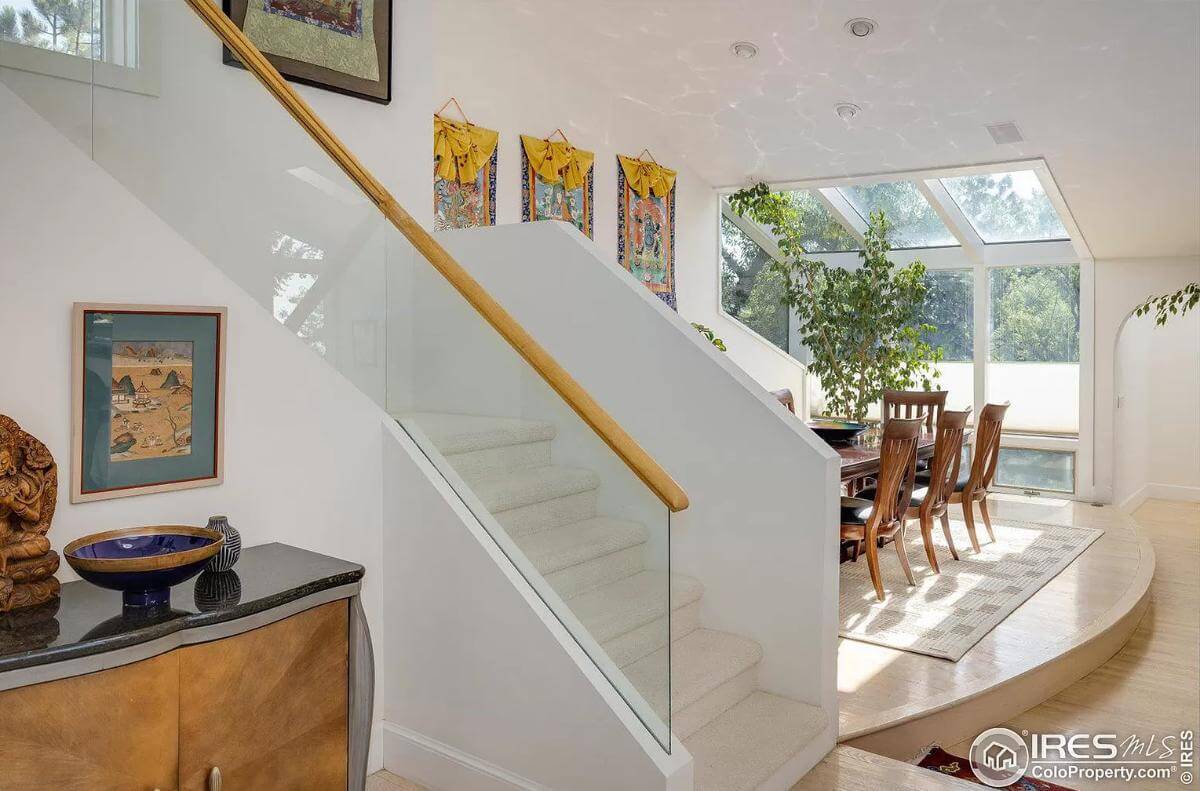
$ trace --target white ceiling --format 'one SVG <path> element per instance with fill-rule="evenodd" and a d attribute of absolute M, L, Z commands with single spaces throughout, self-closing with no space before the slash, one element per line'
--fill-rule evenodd
<path fill-rule="evenodd" d="M 1046 161 L 1096 258 L 1200 255 L 1200 0 L 1010 0 L 1001 3 L 966 0 L 843 1 L 767 0 L 458 0 L 441 7 L 476 30 L 521 49 L 545 68 L 600 82 L 620 123 L 646 127 L 647 139 L 670 140 L 673 153 L 714 186 L 740 185 L 750 178 L 787 181 L 1041 157 Z M 1013 120 L 1027 139 L 1021 144 L 995 145 L 983 125 Z M 880 29 L 868 39 L 854 39 L 842 27 L 856 15 L 877 19 Z M 727 50 L 735 39 L 756 42 L 761 53 L 751 61 L 736 60 Z M 863 114 L 847 124 L 832 109 L 842 100 L 861 105 Z"/>

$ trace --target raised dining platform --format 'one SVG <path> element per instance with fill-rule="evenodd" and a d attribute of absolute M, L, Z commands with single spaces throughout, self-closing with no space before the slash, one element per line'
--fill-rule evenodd
<path fill-rule="evenodd" d="M 999 495 L 991 498 L 995 518 L 1099 528 L 1106 532 L 1067 568 L 1010 615 L 957 662 L 845 639 L 839 641 L 840 742 L 906 761 L 930 744 L 954 745 L 1037 704 L 1101 665 L 1128 640 L 1146 610 L 1156 560 L 1151 546 L 1127 515 L 1115 508 L 1068 501 Z"/>

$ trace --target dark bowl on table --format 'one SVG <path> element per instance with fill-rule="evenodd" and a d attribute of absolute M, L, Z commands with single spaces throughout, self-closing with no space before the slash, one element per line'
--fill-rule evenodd
<path fill-rule="evenodd" d="M 69 543 L 63 551 L 67 562 L 82 578 L 98 586 L 122 592 L 124 605 L 134 607 L 152 607 L 169 603 L 170 587 L 189 579 L 202 571 L 207 561 L 219 552 L 225 540 L 222 533 L 206 528 L 172 525 L 113 530 L 86 536 Z"/>
<path fill-rule="evenodd" d="M 829 444 L 846 444 L 851 442 L 870 427 L 867 424 L 849 421 L 829 420 L 814 420 L 807 422 L 808 427 Z"/>

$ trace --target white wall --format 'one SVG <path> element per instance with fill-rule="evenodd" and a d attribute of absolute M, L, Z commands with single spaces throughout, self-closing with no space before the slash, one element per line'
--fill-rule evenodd
<path fill-rule="evenodd" d="M 436 105 L 454 95 L 475 123 L 500 131 L 497 183 L 497 224 L 518 223 L 521 218 L 520 134 L 545 137 L 560 126 L 575 146 L 596 152 L 594 176 L 594 240 L 609 260 L 617 259 L 617 154 L 635 156 L 647 147 L 662 165 L 678 170 L 676 214 L 676 283 L 679 314 L 686 319 L 707 325 L 726 341 L 731 359 L 769 390 L 790 387 L 798 400 L 803 392 L 803 367 L 719 310 L 718 275 L 712 267 L 718 255 L 718 198 L 713 189 L 688 166 L 685 156 L 671 141 L 648 133 L 655 109 L 629 101 L 561 58 L 554 42 L 538 42 L 530 38 L 525 14 L 512 13 L 511 5 L 473 6 L 466 22 L 453 4 L 440 5 L 434 21 L 436 40 L 434 78 Z"/>
<path fill-rule="evenodd" d="M 1115 429 L 1121 419 L 1115 409 L 1118 383 L 1117 355 L 1118 341 L 1131 311 L 1148 297 L 1175 291 L 1190 281 L 1200 281 L 1200 257 L 1185 258 L 1097 260 L 1095 266 L 1095 441 L 1096 499 L 1105 502 L 1121 503 L 1121 499 L 1114 487 L 1114 469 L 1122 452 L 1119 440 L 1114 445 Z M 1176 350 L 1172 351 L 1174 362 L 1167 377 L 1154 379 L 1154 387 L 1186 384 L 1189 365 L 1198 365 L 1197 356 L 1200 343 L 1193 335 L 1189 345 L 1184 324 L 1178 329 L 1166 327 L 1163 332 L 1184 332 Z M 1184 405 L 1200 401 L 1200 391 L 1193 385 L 1189 393 L 1186 388 L 1178 391 Z M 1182 408 L 1171 414 L 1179 414 L 1180 425 L 1185 425 L 1187 410 Z M 1189 469 L 1184 458 L 1179 468 Z M 1179 336 L 1150 336 L 1155 339 Z"/>
<path fill-rule="evenodd" d="M 705 587 L 701 621 L 708 627 L 745 634 L 759 641 L 766 651 L 759 678 L 766 689 L 824 707 L 836 721 L 837 543 L 834 527 L 838 473 L 837 456 L 741 371 L 574 229 L 557 222 L 438 234 L 443 244 L 683 487 L 692 500 L 689 509 L 670 518 L 674 569 L 699 578 Z M 465 393 L 475 393 L 476 411 L 490 412 L 492 380 L 485 373 Z M 480 372 L 471 344 L 461 342 L 453 365 L 465 372 Z M 422 336 L 444 344 L 457 329 L 447 324 L 423 323 Z M 575 309 L 581 298 L 598 309 Z"/>
<path fill-rule="evenodd" d="M 1115 366 L 1118 404 L 1116 415 L 1114 501 L 1132 512 L 1146 497 L 1181 500 L 1200 501 L 1200 313 L 1193 313 L 1158 327 L 1153 316 L 1131 317 L 1118 338 Z"/>
<path fill-rule="evenodd" d="M 156 523 L 204 524 L 210 514 L 227 514 L 248 545 L 279 541 L 361 563 L 367 567 L 364 598 L 379 660 L 384 661 L 381 587 L 382 489 L 380 424 L 387 417 L 374 403 L 281 327 L 259 305 L 0 84 L 0 139 L 23 155 L 8 159 L 0 200 L 0 337 L 5 337 L 4 373 L 0 378 L 0 409 L 46 443 L 60 466 L 59 504 L 49 537 L 56 551 L 78 536 L 110 529 Z M 69 504 L 71 421 L 71 307 L 75 301 L 172 304 L 222 305 L 229 307 L 225 434 L 225 483 L 220 486 L 77 505 Z M 64 562 L 58 576 L 62 582 L 77 578 Z"/>

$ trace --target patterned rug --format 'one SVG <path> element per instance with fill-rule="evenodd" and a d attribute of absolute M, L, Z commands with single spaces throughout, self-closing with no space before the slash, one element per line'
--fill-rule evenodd
<path fill-rule="evenodd" d="M 920 760 L 918 766 L 969 781 L 977 785 L 985 785 L 976 776 L 970 767 L 970 763 L 967 759 L 956 756 L 940 748 L 935 746 Z M 1007 791 L 1073 791 L 1066 787 L 1026 776 L 1011 785 L 1003 787 Z"/>
<path fill-rule="evenodd" d="M 919 528 L 911 521 L 905 537 L 916 586 L 908 586 L 892 544 L 880 548 L 881 571 L 886 595 L 885 602 L 877 601 L 864 556 L 854 563 L 841 563 L 840 618 L 842 637 L 956 661 L 1020 605 L 1050 581 L 1103 534 L 1102 530 L 1013 521 L 994 521 L 996 542 L 991 544 L 981 520 L 976 523 L 982 549 L 978 554 L 971 549 L 964 522 L 951 518 L 951 528 L 961 561 L 952 560 L 939 523 L 933 529 L 941 574 L 934 574 L 929 568 Z"/>

